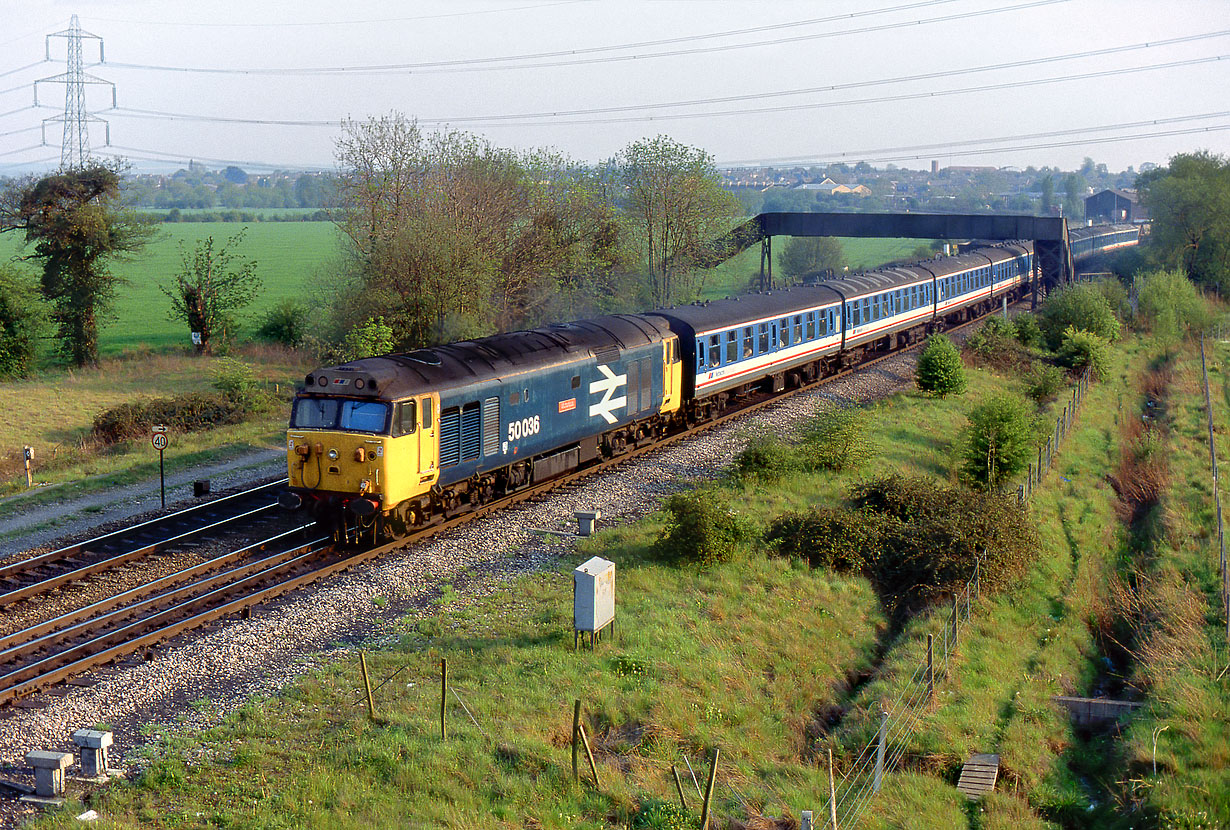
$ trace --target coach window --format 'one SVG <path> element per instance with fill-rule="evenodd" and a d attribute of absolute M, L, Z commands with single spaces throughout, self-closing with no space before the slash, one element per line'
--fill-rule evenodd
<path fill-rule="evenodd" d="M 752 357 L 754 353 L 753 336 L 753 328 L 749 326 L 744 328 L 743 333 L 743 359 Z"/>
<path fill-rule="evenodd" d="M 700 371 L 706 368 L 706 356 L 703 338 L 697 338 L 696 344 L 697 370 Z"/>
<path fill-rule="evenodd" d="M 790 345 L 790 330 L 789 319 L 787 318 L 779 321 L 779 348 L 785 348 Z"/>
<path fill-rule="evenodd" d="M 806 316 L 806 339 L 810 341 L 816 339 L 816 318 L 817 312 L 809 312 Z"/>
<path fill-rule="evenodd" d="M 862 315 L 863 323 L 867 324 L 875 321 L 871 314 L 871 301 L 869 297 L 862 300 Z"/>
<path fill-rule="evenodd" d="M 762 355 L 768 353 L 769 349 L 769 328 L 767 323 L 760 323 L 758 329 L 758 354 Z"/>
<path fill-rule="evenodd" d="M 735 362 L 738 358 L 738 333 L 734 329 L 726 333 L 726 360 L 727 364 Z"/>
<path fill-rule="evenodd" d="M 720 365 L 721 359 L 721 347 L 720 335 L 711 335 L 709 341 L 709 363 L 710 367 L 716 367 Z"/>

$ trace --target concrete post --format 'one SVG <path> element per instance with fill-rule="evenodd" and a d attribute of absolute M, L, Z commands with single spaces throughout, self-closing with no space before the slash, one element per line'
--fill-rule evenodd
<path fill-rule="evenodd" d="M 84 778 L 106 778 L 108 774 L 108 747 L 113 744 L 113 733 L 109 731 L 101 731 L 86 729 L 79 729 L 74 732 L 72 736 L 73 741 L 80 751 L 82 774 Z"/>
<path fill-rule="evenodd" d="M 30 751 L 25 756 L 26 763 L 35 769 L 35 793 L 40 799 L 55 799 L 64 795 L 64 770 L 71 765 L 73 758 L 71 753 L 48 751 Z"/>
<path fill-rule="evenodd" d="M 887 727 L 889 715 L 887 711 L 882 711 L 878 739 L 876 762 L 873 784 L 873 791 L 877 793 L 881 790 L 886 744 Z"/>
<path fill-rule="evenodd" d="M 594 532 L 596 521 L 601 518 L 601 510 L 595 510 L 593 511 L 577 511 L 574 514 L 578 522 L 579 529 L 578 531 L 579 535 L 585 537 L 590 536 Z"/>

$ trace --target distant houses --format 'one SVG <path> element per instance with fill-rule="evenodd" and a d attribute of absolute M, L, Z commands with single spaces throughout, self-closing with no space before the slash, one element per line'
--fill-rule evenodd
<path fill-rule="evenodd" d="M 843 194 L 853 194 L 857 196 L 869 196 L 872 192 L 867 186 L 859 184 L 852 187 L 844 184 L 839 184 L 827 177 L 820 182 L 810 182 L 797 185 L 794 189 L 818 192 L 826 195 Z"/>

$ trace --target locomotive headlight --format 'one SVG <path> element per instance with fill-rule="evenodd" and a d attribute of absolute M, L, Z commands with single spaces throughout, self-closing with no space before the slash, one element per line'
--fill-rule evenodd
<path fill-rule="evenodd" d="M 330 460 L 337 460 L 339 456 L 339 452 L 336 448 L 330 448 L 327 454 Z"/>

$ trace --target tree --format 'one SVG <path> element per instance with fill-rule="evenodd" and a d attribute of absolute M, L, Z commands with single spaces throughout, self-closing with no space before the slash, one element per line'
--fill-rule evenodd
<path fill-rule="evenodd" d="M 787 277 L 795 278 L 826 271 L 840 273 L 847 264 L 845 253 L 839 240 L 831 237 L 791 237 L 783 247 L 779 259 L 779 267 Z"/>
<path fill-rule="evenodd" d="M 945 334 L 936 334 L 931 336 L 919 356 L 916 369 L 916 385 L 924 392 L 941 397 L 951 394 L 960 394 L 965 390 L 967 381 L 959 350 Z"/>
<path fill-rule="evenodd" d="M 96 164 L 21 183 L 7 189 L 0 204 L 0 229 L 24 231 L 26 244 L 33 244 L 33 253 L 25 258 L 42 262 L 41 291 L 52 307 L 52 317 L 57 325 L 62 354 L 76 366 L 94 365 L 98 358 L 98 321 L 110 308 L 117 279 L 107 268 L 109 260 L 128 257 L 140 250 L 154 233 L 153 224 L 122 205 L 120 189 L 120 166 Z"/>
<path fill-rule="evenodd" d="M 1052 211 L 1054 202 L 1054 183 L 1051 175 L 1047 175 L 1042 178 L 1040 187 L 1041 193 L 1041 200 L 1040 211 L 1044 214 L 1048 214 Z"/>
<path fill-rule="evenodd" d="M 1223 292 L 1230 287 L 1230 160 L 1207 152 L 1175 155 L 1167 168 L 1155 168 L 1141 174 L 1136 180 L 1141 201 L 1149 210 L 1153 220 L 1149 245 L 1164 265 L 1181 268 L 1187 277 L 1198 284 L 1210 285 Z"/>
<path fill-rule="evenodd" d="M 398 344 L 411 347 L 488 333 L 544 319 L 558 294 L 569 295 L 590 282 L 601 284 L 622 259 L 622 236 L 599 176 L 550 151 L 520 153 L 496 147 L 481 137 L 458 131 L 426 133 L 399 113 L 363 122 L 346 122 L 335 150 L 340 171 L 335 184 L 342 209 L 338 224 L 351 241 L 357 291 L 337 305 L 347 313 L 340 326 L 346 330 L 372 316 L 383 315 L 398 333 Z"/>
<path fill-rule="evenodd" d="M 655 138 L 632 142 L 617 155 L 615 163 L 625 189 L 626 204 L 625 211 L 636 235 L 642 262 L 650 279 L 650 300 L 656 306 L 666 306 L 695 299 L 703 285 L 703 272 L 696 271 L 694 264 L 704 245 L 729 229 L 739 203 L 722 185 L 711 156 L 702 150 L 679 143 L 662 134 Z"/>
<path fill-rule="evenodd" d="M 989 489 L 997 489 L 1006 481 L 1027 466 L 1036 442 L 1038 431 L 1035 421 L 1032 404 L 1017 395 L 1003 393 L 994 395 L 974 408 L 968 416 L 969 423 L 963 437 L 962 472 L 968 479 Z"/>
<path fill-rule="evenodd" d="M 37 344 L 43 322 L 43 310 L 35 288 L 27 284 L 12 266 L 0 265 L 0 378 L 17 378 L 27 376 L 37 355 Z"/>
<path fill-rule="evenodd" d="M 195 342 L 197 353 L 211 354 L 215 335 L 225 336 L 233 322 L 233 314 L 251 302 L 262 286 L 255 261 L 239 261 L 233 251 L 241 244 L 246 233 L 246 228 L 216 248 L 212 235 L 198 242 L 190 252 L 181 246 L 182 268 L 170 285 L 161 285 L 160 289 L 170 298 L 172 305 L 170 317 L 187 321 L 191 333 L 199 334 L 199 342 Z"/>

